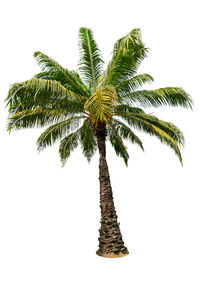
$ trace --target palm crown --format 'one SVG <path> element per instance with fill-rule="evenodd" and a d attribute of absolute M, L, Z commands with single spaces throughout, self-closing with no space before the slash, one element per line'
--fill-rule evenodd
<path fill-rule="evenodd" d="M 142 108 L 149 107 L 158 107 L 168 105 L 173 106 L 192 107 L 191 97 L 181 88 L 169 87 L 151 90 L 138 90 L 143 84 L 152 82 L 153 78 L 147 74 L 136 75 L 139 65 L 147 55 L 148 50 L 142 42 L 140 30 L 134 29 L 115 43 L 111 59 L 106 69 L 103 69 L 104 65 L 100 51 L 93 37 L 92 30 L 82 27 L 79 32 L 79 40 L 80 54 L 79 71 L 70 71 L 46 55 L 40 52 L 35 52 L 34 56 L 43 71 L 36 75 L 32 79 L 12 85 L 6 100 L 10 115 L 8 126 L 8 130 L 34 127 L 44 127 L 51 124 L 40 136 L 36 142 L 40 151 L 60 139 L 59 152 L 63 165 L 74 149 L 80 144 L 84 155 L 89 161 L 97 149 L 97 140 L 96 133 L 99 127 L 105 126 L 108 139 L 118 155 L 122 157 L 127 165 L 129 156 L 124 143 L 126 139 L 144 149 L 141 141 L 131 129 L 141 130 L 156 137 L 162 142 L 171 147 L 182 162 L 181 154 L 179 148 L 184 142 L 183 134 L 174 124 L 160 120 L 151 114 L 146 114 Z"/>

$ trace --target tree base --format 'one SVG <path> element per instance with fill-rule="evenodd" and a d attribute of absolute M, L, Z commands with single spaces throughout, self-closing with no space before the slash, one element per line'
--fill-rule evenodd
<path fill-rule="evenodd" d="M 117 253 L 111 252 L 105 253 L 100 251 L 99 249 L 97 252 L 96 250 L 96 253 L 98 256 L 110 258 L 115 258 L 127 256 L 129 254 L 128 250 L 124 251 L 125 252 L 120 252 L 116 254 Z"/>

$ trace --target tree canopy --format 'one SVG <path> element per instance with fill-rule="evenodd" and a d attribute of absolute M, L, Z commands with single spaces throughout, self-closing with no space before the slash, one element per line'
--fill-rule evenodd
<path fill-rule="evenodd" d="M 26 128 L 41 127 L 47 127 L 37 140 L 38 151 L 42 150 L 60 140 L 59 152 L 63 165 L 74 149 L 80 144 L 84 155 L 89 161 L 97 149 L 97 141 L 95 131 L 101 122 L 106 124 L 107 137 L 114 149 L 117 155 L 122 157 L 127 165 L 129 155 L 123 140 L 127 140 L 143 149 L 142 142 L 134 131 L 142 131 L 156 137 L 163 143 L 172 148 L 182 164 L 180 148 L 184 143 L 184 136 L 180 129 L 173 124 L 159 119 L 151 114 L 147 114 L 143 109 L 150 107 L 175 106 L 181 106 L 187 108 L 192 108 L 192 99 L 181 87 L 167 87 L 151 90 L 141 89 L 142 85 L 153 82 L 153 77 L 148 74 L 137 74 L 139 66 L 148 53 L 148 50 L 142 42 L 140 29 L 135 29 L 115 42 L 110 60 L 106 68 L 97 43 L 94 39 L 92 30 L 82 27 L 79 31 L 79 40 L 80 58 L 77 70 L 68 70 L 46 55 L 38 51 L 33 54 L 42 71 L 30 79 L 20 83 L 16 83 L 11 86 L 6 101 L 9 112 L 8 127 L 9 131 Z"/>

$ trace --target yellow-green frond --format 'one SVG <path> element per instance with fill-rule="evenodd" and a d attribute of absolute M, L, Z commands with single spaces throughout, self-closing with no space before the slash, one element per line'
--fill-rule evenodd
<path fill-rule="evenodd" d="M 103 86 L 96 90 L 96 92 L 86 101 L 84 106 L 85 110 L 89 112 L 92 118 L 92 120 L 94 124 L 98 122 L 99 120 L 102 121 L 108 122 L 108 119 L 112 117 L 114 110 L 113 110 L 117 100 L 117 95 L 115 89 L 111 86 Z"/>

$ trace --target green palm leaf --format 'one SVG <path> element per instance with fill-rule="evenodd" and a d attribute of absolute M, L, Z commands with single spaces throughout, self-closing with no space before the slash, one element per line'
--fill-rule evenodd
<path fill-rule="evenodd" d="M 163 88 L 152 90 L 145 90 L 137 91 L 132 93 L 128 93 L 122 97 L 120 101 L 127 104 L 132 103 L 137 104 L 143 107 L 148 107 L 150 106 L 157 107 L 165 105 L 174 106 L 181 106 L 187 108 L 192 108 L 192 101 L 190 95 L 185 92 L 182 88 L 172 87 L 165 87 L 167 88 Z"/>
<path fill-rule="evenodd" d="M 83 98 L 71 91 L 66 89 L 62 84 L 54 80 L 49 80 L 33 78 L 21 83 L 17 83 L 12 86 L 9 91 L 8 97 L 6 98 L 7 104 L 10 113 L 15 113 L 27 109 L 33 109 L 38 107 L 45 108 L 54 107 L 58 108 L 63 108 L 67 101 L 74 100 L 77 104 L 77 99 L 83 102 Z"/>
<path fill-rule="evenodd" d="M 146 121 L 151 124 L 159 128 L 167 133 L 178 145 L 183 146 L 184 144 L 184 138 L 183 134 L 179 128 L 170 122 L 166 122 L 162 120 L 161 120 L 156 117 L 152 115 L 144 114 L 139 114 L 136 116 L 142 120 Z"/>
<path fill-rule="evenodd" d="M 79 129 L 72 133 L 68 135 L 68 136 L 61 140 L 59 148 L 59 152 L 61 160 L 63 166 L 65 165 L 66 161 L 69 157 L 74 149 L 78 147 L 78 143 L 80 139 L 80 135 L 81 131 L 84 126 L 83 124 Z"/>
<path fill-rule="evenodd" d="M 117 41 L 114 46 L 112 58 L 108 65 L 107 69 L 104 74 L 104 79 L 102 80 L 103 84 L 110 84 L 114 86 L 118 85 L 122 82 L 131 78 L 136 72 L 141 62 L 147 54 L 147 50 L 141 40 L 141 34 L 140 29 L 134 29 L 128 34 Z"/>
<path fill-rule="evenodd" d="M 153 82 L 153 77 L 148 74 L 139 74 L 141 75 L 137 75 L 132 78 L 128 80 L 124 81 L 121 83 L 116 87 L 116 91 L 118 92 L 119 97 L 122 97 L 133 92 L 144 84 Z"/>
<path fill-rule="evenodd" d="M 123 139 L 129 140 L 132 143 L 137 144 L 143 151 L 144 149 L 141 140 L 137 137 L 130 128 L 123 123 L 118 120 L 114 119 L 112 119 L 111 123 L 115 128 L 115 129 L 120 137 Z"/>
<path fill-rule="evenodd" d="M 36 75 L 36 78 L 45 78 L 52 77 L 49 79 L 53 79 L 59 81 L 63 85 L 72 91 L 83 96 L 89 96 L 88 91 L 84 89 L 84 85 L 82 81 L 80 83 L 80 77 L 77 81 L 77 77 L 74 73 L 74 71 L 69 71 L 68 69 L 64 68 L 59 64 L 48 56 L 44 54 L 38 51 L 33 54 L 41 68 L 44 72 L 40 73 Z"/>
<path fill-rule="evenodd" d="M 174 128 L 169 126 L 168 125 L 164 126 L 164 121 L 161 121 L 161 122 L 160 126 L 157 118 L 157 125 L 154 119 L 153 123 L 151 120 L 151 115 L 149 119 L 148 120 L 148 115 L 142 116 L 139 114 L 128 113 L 124 113 L 120 116 L 126 121 L 127 121 L 130 126 L 138 130 L 141 130 L 148 134 L 156 136 L 161 142 L 166 144 L 169 146 L 174 150 L 176 155 L 178 156 L 181 163 L 182 165 L 182 159 L 181 154 L 177 143 L 178 141 L 181 145 L 183 142 L 183 137 L 181 133 L 180 132 L 180 136 L 176 134 L 175 135 Z M 179 129 L 176 126 L 177 130 Z"/>
<path fill-rule="evenodd" d="M 122 157 L 127 167 L 128 163 L 129 155 L 124 144 L 122 139 L 118 133 L 114 125 L 111 124 L 113 123 L 109 123 L 109 125 L 107 129 L 108 133 L 108 138 L 116 153 L 116 155 Z"/>
<path fill-rule="evenodd" d="M 145 113 L 141 108 L 129 106 L 129 105 L 122 104 L 118 104 L 114 109 L 115 113 L 120 116 L 120 113 L 126 112 L 135 113 Z"/>
<path fill-rule="evenodd" d="M 93 92 L 95 91 L 97 86 L 97 82 L 102 72 L 103 66 L 103 62 L 100 51 L 93 37 L 93 34 L 91 30 L 87 28 L 81 27 L 79 33 L 79 38 L 80 58 L 79 69 L 87 85 L 91 88 Z"/>
<path fill-rule="evenodd" d="M 81 116 L 79 117 L 72 117 L 66 120 L 53 125 L 47 128 L 40 136 L 37 141 L 38 149 L 40 151 L 47 147 L 47 146 L 51 146 L 54 143 L 59 139 L 61 139 L 68 134 L 69 134 L 70 131 L 75 130 L 79 127 L 81 118 L 82 119 L 86 117 Z"/>
<path fill-rule="evenodd" d="M 21 111 L 16 113 L 9 118 L 8 120 L 8 124 L 7 128 L 9 132 L 12 130 L 17 130 L 25 128 L 43 127 L 56 122 L 60 122 L 64 120 L 68 117 L 72 116 L 76 113 L 73 110 L 71 111 L 67 109 L 48 109 L 36 108 L 34 109 Z"/>
<path fill-rule="evenodd" d="M 82 149 L 82 152 L 87 159 L 89 163 L 96 150 L 97 150 L 97 140 L 95 134 L 95 133 L 88 120 L 85 120 L 84 122 L 84 126 L 81 128 L 80 133 L 80 141 Z"/>
<path fill-rule="evenodd" d="M 55 80 L 59 82 L 64 86 L 66 86 L 66 78 L 64 74 L 58 71 L 52 70 L 47 71 L 41 72 L 35 75 L 34 77 L 40 79 Z"/>

